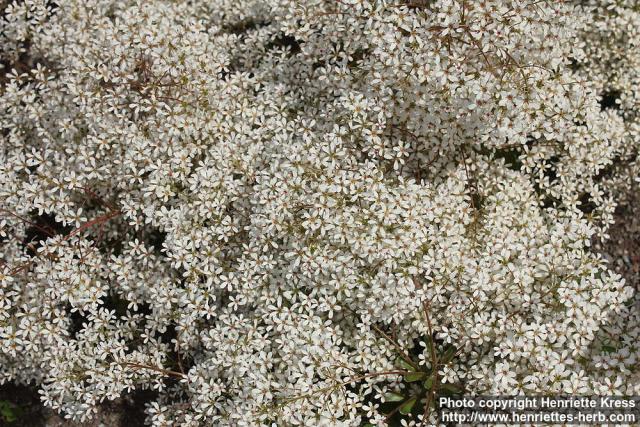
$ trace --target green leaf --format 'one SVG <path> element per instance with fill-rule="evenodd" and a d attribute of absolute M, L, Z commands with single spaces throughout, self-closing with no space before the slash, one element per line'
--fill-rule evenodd
<path fill-rule="evenodd" d="M 456 385 L 452 384 L 442 384 L 440 388 L 441 392 L 445 394 L 453 394 L 453 395 L 462 393 L 462 388 Z"/>
<path fill-rule="evenodd" d="M 417 396 L 415 396 L 403 403 L 400 407 L 399 412 L 402 414 L 406 415 L 410 413 L 414 406 L 417 400 Z"/>
<path fill-rule="evenodd" d="M 384 395 L 384 400 L 387 402 L 395 402 L 404 400 L 406 398 L 402 395 L 394 392 L 389 392 Z"/>
<path fill-rule="evenodd" d="M 430 356 L 431 357 L 435 356 L 432 353 L 432 339 L 430 336 L 426 336 L 424 341 L 426 345 L 426 349 L 427 349 Z"/>
<path fill-rule="evenodd" d="M 446 364 L 450 362 L 454 357 L 456 353 L 457 349 L 453 346 L 449 346 L 444 352 L 440 360 L 441 364 Z"/>
<path fill-rule="evenodd" d="M 606 353 L 612 353 L 616 351 L 616 348 L 612 346 L 606 345 L 602 345 L 602 351 L 604 351 Z"/>
<path fill-rule="evenodd" d="M 14 410 L 14 406 L 10 403 L 6 401 L 0 401 L 0 415 L 5 422 L 10 423 L 11 423 L 17 420 L 17 418 L 16 414 Z"/>
<path fill-rule="evenodd" d="M 434 378 L 433 376 L 429 376 L 424 382 L 423 384 L 425 389 L 430 390 L 433 388 L 434 382 Z"/>
<path fill-rule="evenodd" d="M 412 382 L 419 381 L 425 378 L 426 377 L 426 373 L 422 372 L 412 372 L 407 374 L 406 375 L 405 373 L 404 378 L 406 382 Z"/>
<path fill-rule="evenodd" d="M 402 358 L 398 358 L 396 362 L 396 366 L 398 366 L 404 369 L 412 371 L 416 368 L 412 365 Z"/>

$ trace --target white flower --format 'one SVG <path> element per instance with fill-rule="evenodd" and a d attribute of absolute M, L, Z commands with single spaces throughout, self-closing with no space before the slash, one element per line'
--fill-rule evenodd
<path fill-rule="evenodd" d="M 625 0 L 577 2 L 422 0 L 410 2 L 257 0 L 170 2 L 62 1 L 28 0 L 7 4 L 0 19 L 0 62 L 6 65 L 0 86 L 0 380 L 37 384 L 46 405 L 77 421 L 88 422 L 101 402 L 143 389 L 156 391 L 147 406 L 148 424 L 160 425 L 385 425 L 386 419 L 378 406 L 384 398 L 401 402 L 423 391 L 424 381 L 410 381 L 404 370 L 438 371 L 438 381 L 462 384 L 468 394 L 637 393 L 639 318 L 633 285 L 612 271 L 590 242 L 607 238 L 618 204 L 628 203 L 640 171 L 637 155 L 640 138 L 638 45 L 640 14 Z M 437 422 L 437 413 L 401 416 L 403 426 Z"/>

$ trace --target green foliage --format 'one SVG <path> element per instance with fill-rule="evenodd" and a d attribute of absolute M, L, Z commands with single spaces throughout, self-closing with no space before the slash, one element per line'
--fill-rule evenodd
<path fill-rule="evenodd" d="M 4 423 L 13 423 L 18 420 L 21 411 L 19 407 L 13 403 L 5 400 L 0 400 L 0 420 Z"/>
<path fill-rule="evenodd" d="M 437 372 L 443 367 L 452 363 L 458 354 L 458 349 L 452 345 L 437 344 L 431 337 L 425 337 L 426 349 L 430 359 L 427 366 L 421 365 L 415 359 L 417 355 L 404 352 L 398 358 L 395 364 L 397 368 L 406 372 L 403 376 L 404 387 L 399 392 L 388 392 L 384 395 L 383 412 L 387 414 L 389 425 L 394 426 L 399 425 L 403 416 L 413 417 L 423 412 L 428 413 L 436 409 L 435 403 L 440 396 L 460 396 L 465 392 L 462 384 L 443 383 Z M 399 344 L 395 343 L 397 349 L 401 350 Z"/>

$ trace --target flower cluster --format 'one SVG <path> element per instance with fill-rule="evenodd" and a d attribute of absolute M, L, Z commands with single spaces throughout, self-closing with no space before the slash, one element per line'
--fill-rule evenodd
<path fill-rule="evenodd" d="M 26 0 L 4 5 L 0 22 L 0 258 L 0 382 L 36 382 L 45 404 L 73 419 L 89 420 L 100 403 L 140 389 L 154 390 L 156 398 L 147 404 L 148 422 L 153 425 L 386 425 L 398 416 L 407 425 L 437 423 L 433 402 L 438 394 L 640 394 L 638 372 L 639 304 L 632 288 L 590 247 L 593 239 L 606 239 L 616 205 L 634 188 L 638 173 L 640 82 L 640 13 L 634 1 L 434 0 L 338 0 L 202 1 Z"/>

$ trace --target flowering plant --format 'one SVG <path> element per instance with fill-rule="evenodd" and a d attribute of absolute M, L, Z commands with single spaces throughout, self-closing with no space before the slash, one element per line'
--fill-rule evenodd
<path fill-rule="evenodd" d="M 577 1 L 455 0 L 404 1 L 344 0 L 201 1 L 25 0 L 3 5 L 0 46 L 3 67 L 0 94 L 0 381 L 36 382 L 45 404 L 73 419 L 88 420 L 101 402 L 142 389 L 156 390 L 157 398 L 147 405 L 148 422 L 153 425 L 386 425 L 393 420 L 409 425 L 438 423 L 433 400 L 441 394 L 639 394 L 637 341 L 640 331 L 638 300 L 630 286 L 590 246 L 594 238 L 606 239 L 617 201 L 624 201 L 638 175 L 638 45 L 639 11 L 632 0 Z"/>

